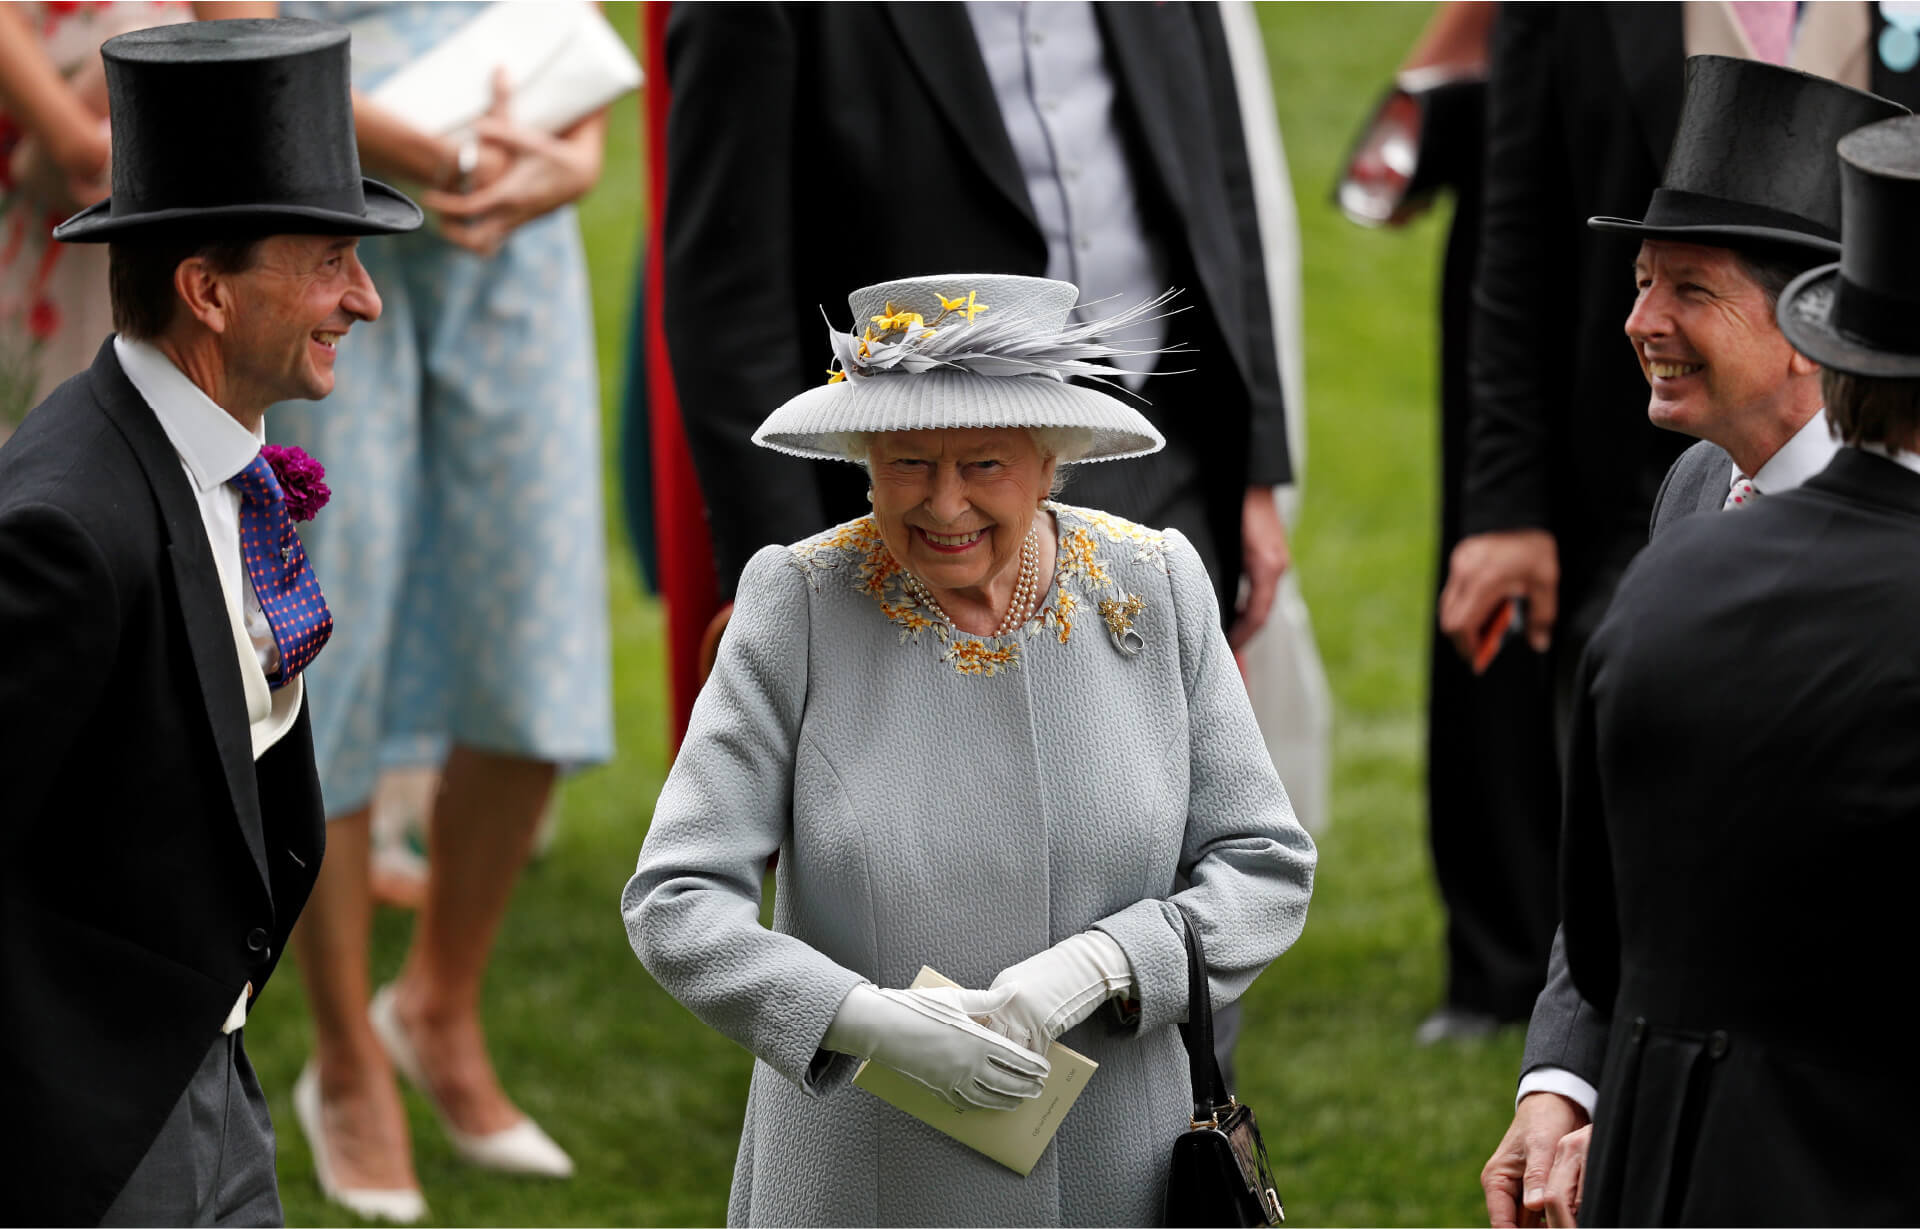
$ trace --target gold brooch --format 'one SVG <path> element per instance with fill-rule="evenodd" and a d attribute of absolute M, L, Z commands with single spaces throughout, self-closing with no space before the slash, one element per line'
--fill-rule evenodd
<path fill-rule="evenodd" d="M 1098 609 L 1116 649 L 1128 656 L 1136 656 L 1145 646 L 1144 638 L 1133 628 L 1132 620 L 1145 609 L 1145 600 L 1137 595 L 1130 595 L 1123 599 L 1105 599 L 1099 602 Z"/>

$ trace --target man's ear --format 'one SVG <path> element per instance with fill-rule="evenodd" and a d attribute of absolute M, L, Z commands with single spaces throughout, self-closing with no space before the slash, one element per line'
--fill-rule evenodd
<path fill-rule="evenodd" d="M 203 327 L 216 334 L 223 334 L 231 323 L 232 303 L 231 289 L 222 275 L 215 271 L 204 257 L 194 256 L 184 260 L 175 268 L 173 282 L 175 290 L 185 308 Z"/>
<path fill-rule="evenodd" d="M 1791 352 L 1789 367 L 1789 374 L 1794 377 L 1807 376 L 1818 376 L 1821 370 L 1821 366 L 1794 348 Z"/>

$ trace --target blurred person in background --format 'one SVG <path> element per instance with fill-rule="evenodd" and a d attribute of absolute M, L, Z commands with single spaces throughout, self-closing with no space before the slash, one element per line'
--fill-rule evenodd
<path fill-rule="evenodd" d="M 1195 287 L 1185 311 L 1149 327 L 1195 351 L 1191 359 L 1135 358 L 1124 380 L 1168 439 L 1165 452 L 1134 467 L 1096 466 L 1076 476 L 1076 496 L 1148 524 L 1180 526 L 1210 566 L 1236 646 L 1264 622 L 1289 554 L 1271 488 L 1291 475 L 1259 234 L 1233 78 L 1217 12 L 1207 4 L 1122 5 L 987 3 L 960 5 L 675 4 L 668 28 L 671 111 L 663 305 L 687 435 L 706 498 L 723 598 L 757 548 L 850 516 L 861 506 L 857 481 L 755 449 L 749 440 L 763 410 L 815 382 L 822 304 L 838 304 L 856 287 L 937 267 L 1051 276 L 1080 284 L 1089 302 L 1143 300 L 1175 283 Z M 812 242 L 850 202 L 897 196 L 901 183 L 918 185 L 912 225 L 875 225 L 850 247 Z M 716 333 L 748 318 L 766 342 L 747 363 L 695 362 Z M 1201 443 L 1227 439 L 1239 474 L 1203 472 Z M 803 190 L 808 158 L 828 157 L 838 189 L 830 194 Z M 1154 379 L 1153 370 L 1171 364 L 1196 370 L 1177 381 Z"/>
<path fill-rule="evenodd" d="M 1446 917 L 1443 1002 L 1416 1027 L 1419 1044 L 1482 1036 L 1523 1015 L 1541 976 L 1530 908 L 1516 906 L 1511 885 L 1534 865 L 1531 832 L 1558 809 L 1558 770 L 1552 731 L 1552 691 L 1545 662 L 1530 653 L 1500 653 L 1483 672 L 1475 672 L 1441 632 L 1435 617 L 1428 660 L 1426 780 L 1429 836 L 1435 879 Z M 1350 219 L 1365 225 L 1399 227 L 1419 216 L 1442 189 L 1454 196 L 1440 289 L 1440 500 L 1437 585 L 1445 581 L 1447 560 L 1460 538 L 1471 402 L 1468 365 L 1480 228 L 1488 39 L 1497 6 L 1480 0 L 1454 0 L 1437 7 L 1354 150 L 1336 196 Z"/>
<path fill-rule="evenodd" d="M 131 30 L 191 20 L 200 8 L 203 16 L 244 17 L 253 11 L 164 0 L 87 4 L 40 1 L 0 5 L 0 440 L 60 382 L 88 367 L 100 339 L 112 331 L 104 247 L 58 245 L 50 237 L 54 224 L 109 195 L 111 158 L 105 78 L 98 48 L 106 39 Z"/>
<path fill-rule="evenodd" d="M 327 1194 L 354 1212 L 407 1222 L 425 1216 L 394 1069 L 422 1090 L 461 1159 L 488 1170 L 568 1177 L 573 1162 L 503 1091 L 489 1056 L 478 1012 L 487 960 L 561 766 L 601 762 L 612 750 L 597 374 L 586 270 L 572 203 L 594 185 L 602 166 L 603 114 L 554 136 L 512 123 L 505 94 L 468 139 L 434 137 L 366 99 L 365 92 L 474 18 L 480 4 L 288 5 L 285 13 L 323 12 L 352 31 L 362 159 L 422 189 L 435 223 L 377 258 L 373 271 L 386 292 L 386 327 L 340 361 L 338 397 L 355 412 L 327 417 L 284 406 L 272 419 L 275 439 L 300 445 L 327 464 L 336 510 L 308 545 L 327 577 L 338 629 L 326 663 L 314 674 L 315 747 L 329 818 L 329 855 L 294 945 L 314 1015 L 316 1055 L 295 1086 L 295 1106 Z M 404 966 L 389 987 L 371 988 L 370 802 L 384 747 L 419 738 L 449 745 L 428 825 L 430 873 Z"/>
<path fill-rule="evenodd" d="M 966 273 L 883 282 L 849 296 L 856 330 L 833 338 L 838 372 L 774 410 L 752 438 L 794 457 L 859 462 L 871 483 L 872 513 L 823 533 L 756 552 L 620 905 L 633 948 L 662 987 L 756 1056 L 728 1213 L 729 1224 L 1162 1224 L 1170 1137 L 1193 1111 L 1187 1054 L 1177 1028 L 1188 1008 L 1186 924 L 1202 932 L 1213 1001 L 1230 1002 L 1297 938 L 1304 924 L 1317 854 L 1274 772 L 1220 623 L 1213 583 L 1186 537 L 1051 499 L 1063 464 L 1130 464 L 1162 443 L 1154 426 L 1118 397 L 1060 377 L 1111 376 L 1131 348 L 1096 344 L 1070 320 L 1077 289 L 1045 278 Z M 997 1111 L 1039 1094 L 1055 1038 L 1100 1064 L 1031 1173 L 1024 1176 L 847 1085 L 865 1058 L 905 1074 L 955 1107 Z M 755 342 L 738 331 L 713 337 L 703 362 L 727 366 L 752 358 Z M 1130 338 L 1158 298 L 1113 320 L 1102 338 Z M 778 851 L 772 925 L 760 924 L 766 862 Z M 909 988 L 923 964 L 973 990 Z"/>
<path fill-rule="evenodd" d="M 1775 322 L 1775 300 L 1795 275 L 1835 254 L 1841 221 L 1840 166 L 1832 151 L 1839 136 L 1863 124 L 1905 112 L 1901 105 L 1807 74 L 1727 56 L 1689 58 L 1685 104 L 1669 161 L 1639 219 L 1600 216 L 1589 223 L 1597 231 L 1642 241 L 1631 272 L 1638 292 L 1623 330 L 1651 391 L 1644 414 L 1663 429 L 1701 439 L 1674 463 L 1656 498 L 1650 534 L 1657 540 L 1695 512 L 1742 510 L 1755 500 L 1795 488 L 1822 469 L 1836 450 L 1821 403 L 1818 366 L 1791 348 Z M 1497 1226 L 1542 1216 L 1569 1224 L 1576 1211 L 1598 1094 L 1614 1031 L 1608 1014 L 1583 998 L 1569 976 L 1564 943 L 1555 938 L 1545 987 L 1531 1015 L 1513 1123 L 1482 1171 L 1490 1217 Z"/>
<path fill-rule="evenodd" d="M 1711 53 L 1783 63 L 1903 102 L 1920 93 L 1912 61 L 1893 56 L 1883 7 L 1857 1 L 1800 6 L 1703 0 L 1684 4 L 1519 4 L 1500 7 L 1490 60 L 1483 216 L 1469 361 L 1472 405 L 1459 542 L 1451 556 L 1439 614 L 1442 629 L 1468 661 L 1502 606 L 1524 598 L 1525 639 L 1546 658 L 1553 679 L 1558 747 L 1563 751 L 1574 666 L 1628 561 L 1643 546 L 1655 492 L 1687 440 L 1645 419 L 1645 381 L 1618 329 L 1632 307 L 1633 240 L 1586 228 L 1590 215 L 1635 216 L 1654 189 L 1676 129 L 1686 55 Z M 1498 872 L 1510 911 L 1507 970 L 1498 986 L 1495 1022 L 1523 1018 L 1543 981 L 1555 924 L 1556 811 L 1495 837 L 1480 856 Z"/>

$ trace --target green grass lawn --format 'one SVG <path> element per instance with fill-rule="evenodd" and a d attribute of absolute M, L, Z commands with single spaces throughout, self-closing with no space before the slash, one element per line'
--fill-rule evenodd
<path fill-rule="evenodd" d="M 1427 16 L 1427 5 L 1299 4 L 1264 5 L 1261 13 L 1301 216 L 1307 311 L 1309 434 L 1308 491 L 1295 554 L 1336 698 L 1334 815 L 1323 837 L 1319 885 L 1304 939 L 1253 987 L 1239 1059 L 1243 1097 L 1258 1109 L 1293 1224 L 1483 1224 L 1476 1172 L 1507 1122 L 1520 1038 L 1512 1033 L 1484 1044 L 1415 1050 L 1410 1033 L 1441 992 L 1439 918 L 1427 863 L 1422 800 L 1422 705 L 1437 470 L 1433 307 L 1443 216 L 1398 233 L 1361 232 L 1327 204 L 1333 173 L 1355 127 Z M 461 1167 L 419 1096 L 408 1093 L 418 1170 L 439 1224 L 713 1224 L 722 1221 L 750 1059 L 661 993 L 630 953 L 616 910 L 666 768 L 661 610 L 640 593 L 616 513 L 609 465 L 609 520 L 619 757 L 566 783 L 558 839 L 524 879 L 502 938 L 487 989 L 487 1026 L 506 1087 L 577 1159 L 579 1176 L 561 1185 L 511 1180 Z M 636 104 L 630 98 L 616 110 L 604 179 L 582 208 L 594 281 L 610 458 L 624 367 L 630 280 L 643 224 Z M 286 969 L 250 1023 L 247 1040 L 280 1127 L 283 1198 L 291 1225 L 342 1223 L 344 1212 L 321 1201 L 288 1094 L 310 1039 L 298 974 Z M 394 912 L 377 923 L 376 974 L 397 970 L 411 918 Z M 609 18 L 630 36 L 638 21 L 632 5 L 608 4 Z"/>

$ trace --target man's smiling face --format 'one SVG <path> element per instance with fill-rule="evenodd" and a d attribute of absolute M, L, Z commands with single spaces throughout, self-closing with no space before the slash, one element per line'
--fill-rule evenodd
<path fill-rule="evenodd" d="M 357 256 L 357 239 L 351 236 L 276 235 L 261 241 L 251 268 L 227 278 L 233 295 L 232 323 L 222 342 L 233 403 L 262 406 L 283 400 L 324 398 L 333 390 L 336 349 L 354 323 L 378 319 L 382 301 Z"/>
<path fill-rule="evenodd" d="M 1649 239 L 1643 243 L 1633 269 L 1639 294 L 1624 327 L 1652 391 L 1647 412 L 1653 424 L 1700 438 L 1717 438 L 1735 419 L 1766 410 L 1786 389 L 1795 352 L 1778 330 L 1769 298 L 1732 249 Z"/>

